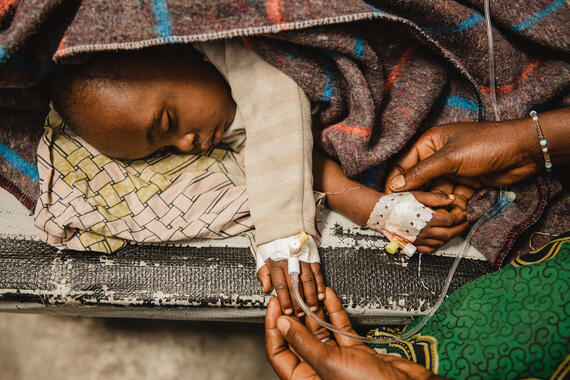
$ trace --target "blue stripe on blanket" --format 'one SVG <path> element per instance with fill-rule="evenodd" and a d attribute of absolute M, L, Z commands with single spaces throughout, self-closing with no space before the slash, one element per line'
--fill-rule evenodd
<path fill-rule="evenodd" d="M 44 66 L 32 59 L 29 59 L 19 54 L 13 55 L 6 51 L 0 44 L 0 63 L 6 63 L 11 68 L 15 70 L 24 70 L 29 73 L 37 74 L 40 76 L 44 76 L 51 70 L 51 66 Z"/>
<path fill-rule="evenodd" d="M 10 54 L 6 51 L 4 49 L 1 45 L 0 48 L 0 63 L 4 63 L 5 62 L 10 58 Z"/>
<path fill-rule="evenodd" d="M 155 30 L 158 36 L 164 38 L 172 36 L 172 28 L 167 5 L 166 0 L 152 0 L 152 9 L 154 13 L 156 20 Z"/>
<path fill-rule="evenodd" d="M 512 29 L 516 32 L 522 32 L 526 29 L 530 27 L 549 15 L 551 13 L 555 11 L 560 6 L 564 5 L 565 0 L 555 0 L 548 6 L 543 10 L 534 14 L 533 16 L 514 25 Z"/>
<path fill-rule="evenodd" d="M 477 102 L 467 98 L 455 95 L 451 95 L 444 98 L 439 98 L 436 103 L 443 104 L 455 108 L 459 108 L 475 112 L 479 111 L 478 110 L 478 106 Z"/>
<path fill-rule="evenodd" d="M 35 182 L 39 182 L 39 176 L 37 168 L 21 157 L 5 145 L 0 142 L 0 155 L 2 158 L 16 169 L 28 177 Z"/>
<path fill-rule="evenodd" d="M 356 44 L 355 46 L 353 55 L 355 59 L 359 59 L 362 55 L 363 51 L 363 44 L 360 36 L 356 33 L 354 35 Z"/>
<path fill-rule="evenodd" d="M 332 77 L 330 71 L 330 66 L 332 61 L 333 63 L 332 59 L 326 61 L 323 67 L 324 72 L 326 77 L 326 85 L 321 96 L 321 101 L 329 101 L 331 98 L 334 88 L 332 82 Z"/>
<path fill-rule="evenodd" d="M 475 15 L 463 21 L 456 25 L 445 27 L 423 28 L 422 30 L 427 33 L 432 34 L 451 34 L 461 32 L 473 27 L 478 24 L 484 20 L 483 14 L 477 12 Z"/>

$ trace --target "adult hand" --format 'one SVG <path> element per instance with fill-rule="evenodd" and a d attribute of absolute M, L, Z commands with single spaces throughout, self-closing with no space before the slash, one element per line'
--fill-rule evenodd
<path fill-rule="evenodd" d="M 290 315 L 294 313 L 299 317 L 304 316 L 304 313 L 298 304 L 294 296 L 291 280 L 288 270 L 288 264 L 287 260 L 283 260 L 275 261 L 269 258 L 259 270 L 257 274 L 259 280 L 262 286 L 262 291 L 267 294 L 273 286 L 277 294 L 277 297 L 285 314 Z M 300 293 L 310 310 L 314 312 L 318 310 L 319 306 L 318 301 L 324 299 L 325 295 L 325 290 L 324 279 L 321 272 L 319 263 L 312 263 L 300 262 L 301 269 L 301 273 L 299 277 L 299 287 Z"/>
<path fill-rule="evenodd" d="M 474 188 L 484 186 L 496 186 L 516 183 L 530 176 L 538 171 L 541 159 L 535 130 L 531 118 L 497 123 L 456 123 L 432 128 L 425 132 L 396 163 L 386 180 L 386 192 L 405 191 L 418 188 L 434 179 L 444 176 L 452 176 L 459 182 Z"/>
<path fill-rule="evenodd" d="M 335 333 L 334 338 L 324 343 L 320 340 L 323 336 L 323 329 L 311 320 L 306 319 L 306 326 L 292 318 L 283 316 L 278 301 L 274 297 L 269 304 L 265 320 L 266 332 L 266 349 L 269 361 L 279 376 L 283 379 L 291 380 L 314 379 L 434 379 L 439 378 L 420 365 L 407 360 L 389 355 L 381 355 L 362 343 Z M 337 296 L 330 288 L 326 288 L 325 305 L 333 325 L 345 331 L 356 334 L 352 328 L 349 318 Z"/>

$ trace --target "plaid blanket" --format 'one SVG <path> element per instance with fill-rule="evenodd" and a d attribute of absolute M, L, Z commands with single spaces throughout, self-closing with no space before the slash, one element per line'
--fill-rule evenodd
<path fill-rule="evenodd" d="M 419 133 L 431 126 L 454 122 L 491 120 L 486 33 L 481 0 L 445 1 L 373 0 L 220 0 L 207 2 L 175 0 L 129 0 L 118 2 L 55 0 L 5 0 L 0 3 L 0 88 L 2 124 L 0 136 L 2 159 L 0 183 L 31 208 L 37 197 L 37 179 L 33 151 L 41 133 L 41 122 L 34 123 L 47 113 L 47 99 L 42 97 L 41 83 L 55 64 L 82 62 L 92 52 L 142 48 L 154 45 L 239 37 L 252 49 L 296 80 L 318 109 L 314 122 L 315 141 L 329 154 L 339 160 L 346 173 L 368 185 L 380 187 L 389 162 Z M 503 119 L 526 117 L 531 108 L 542 110 L 570 104 L 568 93 L 570 70 L 568 55 L 570 43 L 570 8 L 566 0 L 491 1 L 497 75 L 499 117 Z M 496 218 L 472 241 L 496 265 L 500 265 L 509 250 L 516 246 L 517 239 L 545 213 L 550 219 L 540 222 L 544 232 L 555 233 L 569 228 L 567 214 L 569 200 L 559 181 L 545 178 L 515 187 L 518 196 L 515 204 Z M 475 218 L 489 206 L 494 191 L 484 190 L 470 203 L 471 216 Z"/>

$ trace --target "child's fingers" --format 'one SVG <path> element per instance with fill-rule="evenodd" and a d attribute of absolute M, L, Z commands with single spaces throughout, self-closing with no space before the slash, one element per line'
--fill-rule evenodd
<path fill-rule="evenodd" d="M 320 263 L 311 263 L 310 266 L 312 270 L 315 277 L 316 283 L 317 284 L 318 298 L 320 300 L 324 300 L 325 298 L 325 289 L 324 278 L 321 271 Z"/>
<path fill-rule="evenodd" d="M 422 239 L 426 239 L 429 238 L 437 240 L 445 241 L 446 242 L 450 240 L 454 237 L 460 234 L 468 225 L 468 221 L 463 223 L 452 227 L 439 227 L 427 228 L 423 230 L 420 234 Z"/>
<path fill-rule="evenodd" d="M 257 277 L 260 282 L 262 286 L 262 292 L 264 293 L 268 293 L 271 289 L 272 285 L 271 284 L 271 280 L 270 271 L 266 264 L 265 264 L 258 270 L 257 275 Z"/>
<path fill-rule="evenodd" d="M 288 268 L 287 261 L 283 260 L 284 265 L 282 268 L 286 281 L 288 289 L 288 295 L 294 311 L 294 315 L 300 318 L 304 316 L 305 314 L 295 298 L 293 287 L 290 274 L 288 272 Z M 299 275 L 298 287 L 300 296 L 304 298 L 304 293 L 303 284 Z"/>
<path fill-rule="evenodd" d="M 286 315 L 293 315 L 293 308 L 291 303 L 291 299 L 289 293 L 289 286 L 284 272 L 282 268 L 275 264 L 277 262 L 273 262 L 270 266 L 271 274 L 271 281 L 276 292 L 281 308 Z M 271 259 L 266 260 L 271 262 Z"/>
<path fill-rule="evenodd" d="M 419 238 L 414 241 L 414 245 L 419 246 L 426 246 L 436 248 L 443 246 L 446 242 L 438 239 L 428 238 Z"/>
<path fill-rule="evenodd" d="M 430 191 L 433 192 L 438 192 L 446 194 L 450 194 L 454 193 L 454 184 L 450 179 L 441 177 L 435 180 L 434 180 L 430 186 Z"/>
<path fill-rule="evenodd" d="M 417 249 L 420 253 L 427 254 L 433 253 L 436 249 L 436 248 L 426 246 L 422 246 L 420 245 L 415 247 L 417 248 Z"/>
<path fill-rule="evenodd" d="M 445 210 L 440 209 L 435 211 L 431 220 L 424 229 L 425 230 L 434 227 L 451 227 L 462 223 L 467 220 L 467 213 L 463 211 L 459 212 L 449 212 Z"/>
<path fill-rule="evenodd" d="M 437 207 L 445 207 L 453 203 L 456 197 L 452 194 L 445 194 L 441 192 L 412 192 L 417 201 L 421 203 L 426 206 L 434 208 Z"/>
<path fill-rule="evenodd" d="M 456 197 L 454 204 L 454 206 L 459 206 L 462 210 L 466 210 L 467 205 L 468 201 L 473 195 L 475 191 L 471 188 L 467 186 L 460 184 L 456 184 L 455 189 L 454 188 L 453 193 Z"/>
<path fill-rule="evenodd" d="M 309 308 L 312 312 L 316 312 L 318 309 L 318 301 L 316 280 L 312 270 L 310 264 L 305 262 L 301 262 L 301 271 L 300 278 L 302 286 L 304 292 L 305 302 Z"/>

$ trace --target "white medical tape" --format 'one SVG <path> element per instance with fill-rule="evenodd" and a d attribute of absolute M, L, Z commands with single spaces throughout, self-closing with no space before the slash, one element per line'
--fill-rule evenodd
<path fill-rule="evenodd" d="M 256 265 L 258 270 L 264 265 L 266 260 L 270 258 L 274 261 L 287 260 L 290 255 L 290 239 L 296 239 L 296 235 L 293 236 L 272 241 L 258 246 L 256 253 Z M 300 261 L 310 263 L 320 263 L 320 259 L 317 246 L 312 236 L 309 235 L 309 239 L 301 248 L 296 255 L 297 255 Z"/>
<path fill-rule="evenodd" d="M 383 233 L 391 240 L 396 234 L 409 242 L 414 242 L 420 232 L 429 222 L 432 218 L 434 212 L 416 200 L 414 196 L 408 192 L 385 195 L 379 199 L 370 215 L 367 223 L 367 227 Z"/>

